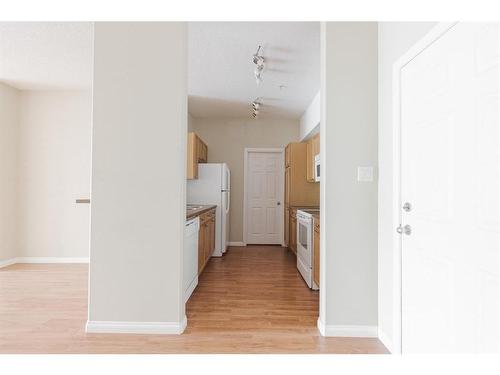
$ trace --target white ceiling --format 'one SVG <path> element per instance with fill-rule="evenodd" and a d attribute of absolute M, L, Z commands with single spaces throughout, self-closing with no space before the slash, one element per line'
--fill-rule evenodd
<path fill-rule="evenodd" d="M 189 22 L 188 74 L 189 112 L 196 117 L 251 117 L 250 103 L 259 96 L 264 99 L 260 117 L 276 117 L 299 118 L 313 99 L 320 86 L 320 26 L 317 22 Z M 263 81 L 257 86 L 254 76 L 254 66 L 251 56 L 256 52 L 258 45 L 263 45 L 262 54 L 266 60 L 266 66 L 263 75 Z M 280 85 L 286 86 L 280 90 Z"/>
<path fill-rule="evenodd" d="M 90 87 L 92 78 L 92 23 L 76 22 L 0 22 L 0 81 L 22 90 L 55 89 L 77 89 Z"/>

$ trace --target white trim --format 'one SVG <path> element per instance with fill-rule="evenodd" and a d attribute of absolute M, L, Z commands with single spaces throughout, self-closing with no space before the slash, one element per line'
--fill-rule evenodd
<path fill-rule="evenodd" d="M 0 268 L 15 264 L 60 264 L 83 263 L 89 263 L 89 258 L 83 257 L 23 257 L 18 257 L 0 261 Z"/>
<path fill-rule="evenodd" d="M 242 247 L 247 245 L 243 242 L 237 241 L 230 241 L 229 243 L 228 241 L 228 246 Z"/>
<path fill-rule="evenodd" d="M 0 261 L 0 268 L 6 267 L 14 264 L 17 263 L 16 258 L 10 258 L 12 259 L 8 259 Z"/>
<path fill-rule="evenodd" d="M 324 325 L 319 318 L 317 324 L 320 332 L 322 336 L 331 337 L 355 337 L 374 338 L 378 338 L 378 326 L 347 325 Z"/>
<path fill-rule="evenodd" d="M 86 333 L 116 333 L 139 334 L 182 334 L 186 328 L 187 322 L 186 316 L 181 322 L 132 322 L 110 321 L 87 321 L 86 326 Z"/>
<path fill-rule="evenodd" d="M 281 172 L 282 176 L 281 180 L 282 182 L 281 187 L 280 198 L 281 204 L 280 209 L 281 213 L 280 216 L 280 220 L 281 246 L 285 247 L 284 240 L 284 173 L 285 175 L 284 166 L 285 161 L 284 158 L 285 148 L 244 148 L 244 190 L 243 223 L 243 246 L 247 246 L 247 201 L 248 159 L 248 154 L 251 152 L 256 153 L 260 152 L 265 153 L 281 153 L 282 164 L 281 162 L 282 167 Z"/>
<path fill-rule="evenodd" d="M 326 336 L 326 332 L 325 325 L 321 318 L 322 317 L 318 317 L 317 321 L 317 325 L 318 331 L 319 331 L 321 336 Z"/>
<path fill-rule="evenodd" d="M 394 229 L 393 236 L 393 327 L 393 339 L 391 352 L 398 354 L 402 352 L 402 318 L 401 303 L 402 299 L 401 276 L 401 236 L 396 233 L 396 229 L 401 223 L 401 147 L 400 140 L 401 129 L 400 116 L 401 94 L 400 79 L 401 69 L 454 26 L 456 22 L 444 22 L 438 24 L 433 28 L 421 39 L 393 64 L 392 88 L 393 94 L 393 110 L 392 133 L 393 137 L 392 154 L 393 180 L 392 224 Z"/>
<path fill-rule="evenodd" d="M 27 257 L 16 257 L 16 263 L 37 264 L 39 263 L 44 264 L 67 263 L 89 263 L 89 258 L 83 257 Z"/>
<path fill-rule="evenodd" d="M 390 353 L 393 353 L 393 342 L 385 332 L 379 328 L 378 329 L 378 338 Z"/>
<path fill-rule="evenodd" d="M 198 276 L 196 276 L 192 281 L 184 293 L 184 304 L 186 304 L 189 299 L 194 291 L 198 284 Z"/>

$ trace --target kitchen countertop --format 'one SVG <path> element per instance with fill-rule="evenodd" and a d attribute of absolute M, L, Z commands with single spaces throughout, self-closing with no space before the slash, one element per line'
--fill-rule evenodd
<path fill-rule="evenodd" d="M 216 205 L 187 205 L 190 206 L 194 206 L 198 207 L 196 209 L 188 210 L 186 208 L 186 218 L 189 219 L 200 215 L 217 207 Z"/>

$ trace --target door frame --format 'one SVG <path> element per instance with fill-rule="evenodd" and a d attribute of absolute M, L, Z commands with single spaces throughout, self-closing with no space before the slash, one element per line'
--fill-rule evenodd
<path fill-rule="evenodd" d="M 285 162 L 284 157 L 285 148 L 244 148 L 244 200 L 243 205 L 243 245 L 247 247 L 247 207 L 248 201 L 247 197 L 248 191 L 247 187 L 248 175 L 248 157 L 250 153 L 275 153 L 280 154 L 280 159 L 282 168 L 280 173 L 281 177 L 280 198 L 281 203 L 280 208 L 280 228 L 281 246 L 285 247 L 284 240 L 284 176 L 284 166 Z"/>
<path fill-rule="evenodd" d="M 402 205 L 401 196 L 401 110 L 401 69 L 409 63 L 422 52 L 449 31 L 449 30 L 459 22 L 441 22 L 434 27 L 421 39 L 415 44 L 393 64 L 392 83 L 393 102 L 392 127 L 393 144 L 392 151 L 392 161 L 393 179 L 392 216 L 391 214 L 393 232 L 392 236 L 393 262 L 393 339 L 391 351 L 395 354 L 402 354 L 402 236 L 396 232 L 396 228 L 401 224 L 402 220 L 401 209 Z"/>

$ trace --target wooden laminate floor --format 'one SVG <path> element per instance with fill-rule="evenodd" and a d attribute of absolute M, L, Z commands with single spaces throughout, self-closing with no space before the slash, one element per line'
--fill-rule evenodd
<path fill-rule="evenodd" d="M 295 268 L 295 256 L 281 247 L 263 246 L 251 246 L 244 248 L 232 247 L 223 258 L 212 258 L 200 278 L 198 286 L 187 305 L 188 327 L 183 335 L 172 335 L 86 334 L 84 329 L 87 317 L 87 288 L 88 266 L 80 264 L 18 264 L 0 269 L 0 353 L 385 353 L 386 349 L 378 339 L 348 338 L 325 338 L 320 336 L 316 328 L 319 294 L 308 289 Z"/>

